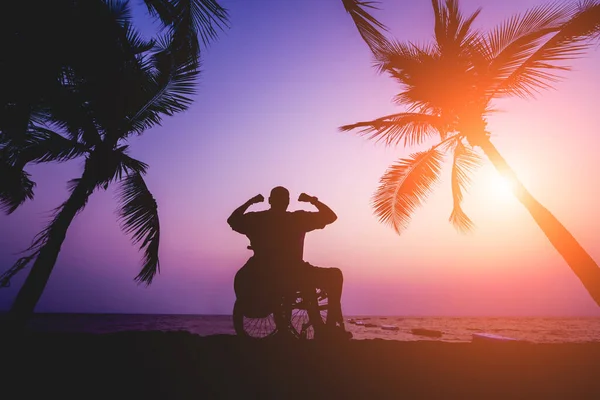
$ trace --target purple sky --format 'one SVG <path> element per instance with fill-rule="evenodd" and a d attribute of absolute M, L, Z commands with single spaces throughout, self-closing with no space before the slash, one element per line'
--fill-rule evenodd
<path fill-rule="evenodd" d="M 285 185 L 295 199 L 302 192 L 317 196 L 335 210 L 339 218 L 332 226 L 306 236 L 305 259 L 316 265 L 341 267 L 345 275 L 344 309 L 347 314 L 434 315 L 600 315 L 600 311 L 524 209 L 502 190 L 502 182 L 488 163 L 476 175 L 464 207 L 479 228 L 470 237 L 457 234 L 448 221 L 452 205 L 447 167 L 443 182 L 424 207 L 417 212 L 408 231 L 400 236 L 376 220 L 369 200 L 387 166 L 417 149 L 387 148 L 352 134 L 338 133 L 337 126 L 400 111 L 391 101 L 398 88 L 388 77 L 375 74 L 369 52 L 339 0 L 272 1 L 222 1 L 231 13 L 231 27 L 205 52 L 199 93 L 190 111 L 170 119 L 131 142 L 132 155 L 150 164 L 147 182 L 158 201 L 161 221 L 161 273 L 149 289 L 134 283 L 141 256 L 117 225 L 113 190 L 96 193 L 72 225 L 37 311 L 229 314 L 234 303 L 232 277 L 250 255 L 246 238 L 232 231 L 225 222 L 232 210 L 259 192 L 266 196 L 273 186 Z M 600 260 L 599 232 L 600 216 L 597 210 L 599 159 L 594 155 L 599 144 L 596 94 L 600 92 L 597 67 L 600 56 L 596 47 L 586 59 L 575 61 L 575 70 L 565 75 L 567 79 L 535 101 L 511 100 L 500 104 L 506 112 L 489 119 L 494 142 L 534 195 L 564 223 L 596 260 Z M 35 199 L 10 216 L 0 216 L 0 269 L 8 268 L 49 218 L 49 212 L 66 198 L 66 181 L 79 175 L 80 161 L 29 169 L 38 185 Z M 432 38 L 433 26 L 430 1 L 385 1 L 377 15 L 399 39 L 423 42 Z M 507 17 L 542 2 L 532 0 L 462 0 L 464 14 L 484 6 L 477 26 L 490 27 Z M 23 272 L 10 288 L 0 290 L 0 310 L 8 309 L 24 278 Z M 290 209 L 311 207 L 292 201 Z M 264 203 L 251 210 L 265 209 Z"/>

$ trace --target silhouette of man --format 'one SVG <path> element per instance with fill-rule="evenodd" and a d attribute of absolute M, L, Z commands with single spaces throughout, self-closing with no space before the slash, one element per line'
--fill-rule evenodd
<path fill-rule="evenodd" d="M 327 292 L 329 305 L 327 323 L 327 332 L 346 337 L 352 336 L 344 328 L 341 304 L 343 277 L 341 270 L 337 268 L 324 268 L 313 266 L 303 260 L 303 254 L 305 234 L 316 229 L 321 229 L 335 221 L 338 217 L 330 208 L 315 197 L 302 193 L 297 201 L 307 202 L 315 206 L 318 212 L 311 212 L 300 210 L 292 212 L 287 211 L 290 199 L 289 191 L 283 187 L 279 186 L 272 189 L 268 200 L 270 205 L 268 210 L 257 212 L 245 212 L 251 205 L 265 201 L 261 194 L 252 198 L 234 211 L 227 221 L 233 230 L 248 237 L 254 254 L 236 275 L 234 286 L 238 297 L 250 283 L 241 280 L 251 280 L 253 286 L 262 285 L 265 290 L 269 288 L 281 291 L 295 288 L 314 291 L 318 286 Z M 251 271 L 252 279 L 247 279 L 247 271 Z"/>

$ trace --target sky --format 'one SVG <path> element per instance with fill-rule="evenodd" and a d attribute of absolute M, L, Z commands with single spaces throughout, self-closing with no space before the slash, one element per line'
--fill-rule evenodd
<path fill-rule="evenodd" d="M 302 191 L 318 197 L 338 214 L 338 220 L 324 229 L 307 234 L 304 259 L 316 265 L 340 267 L 344 274 L 343 310 L 348 315 L 445 316 L 600 316 L 600 310 L 521 204 L 512 197 L 488 161 L 477 172 L 463 206 L 478 228 L 469 235 L 458 234 L 448 221 L 452 206 L 448 164 L 436 190 L 415 214 L 408 229 L 400 235 L 377 220 L 369 201 L 388 165 L 422 148 L 386 147 L 353 133 L 339 133 L 338 126 L 402 111 L 391 101 L 399 88 L 390 78 L 375 71 L 369 51 L 339 0 L 274 1 L 225 0 L 221 2 L 230 12 L 230 27 L 205 51 L 196 101 L 187 112 L 168 119 L 131 142 L 131 155 L 151 165 L 145 180 L 158 202 L 161 224 L 161 271 L 149 288 L 135 283 L 142 256 L 117 224 L 115 189 L 94 193 L 84 211 L 74 220 L 36 312 L 230 314 L 234 303 L 233 276 L 250 256 L 247 238 L 232 231 L 225 221 L 233 210 L 258 193 L 266 197 L 273 186 L 284 185 L 291 191 L 290 209 L 312 210 L 312 206 L 294 201 Z M 597 69 L 600 53 L 596 46 L 553 89 L 532 100 L 511 99 L 497 104 L 503 111 L 488 119 L 493 141 L 531 193 L 565 225 L 595 260 L 600 261 L 600 214 L 596 206 L 600 188 L 594 172 L 600 170 L 597 99 L 600 88 Z M 67 198 L 66 182 L 81 173 L 81 160 L 60 164 L 31 166 L 28 170 L 37 184 L 36 198 L 9 216 L 0 215 L 0 270 L 9 268 L 49 219 L 51 210 Z M 433 39 L 433 12 L 429 0 L 398 1 L 384 0 L 375 14 L 397 39 L 422 42 Z M 483 6 L 476 27 L 489 27 L 544 0 L 463 0 L 460 5 L 465 14 Z M 0 310 L 7 310 L 26 276 L 23 271 L 8 289 L 0 289 Z M 149 18 L 135 0 L 135 18 L 146 33 L 153 30 Z M 266 209 L 268 204 L 254 205 L 249 211 Z"/>

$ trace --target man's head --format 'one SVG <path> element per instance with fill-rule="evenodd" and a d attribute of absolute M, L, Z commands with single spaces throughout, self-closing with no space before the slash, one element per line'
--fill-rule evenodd
<path fill-rule="evenodd" d="M 272 210 L 279 211 L 286 211 L 290 201 L 289 192 L 287 189 L 281 186 L 278 186 L 272 189 L 268 200 Z"/>

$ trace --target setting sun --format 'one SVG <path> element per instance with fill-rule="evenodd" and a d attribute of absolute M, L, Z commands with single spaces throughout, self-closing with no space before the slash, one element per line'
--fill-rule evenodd
<path fill-rule="evenodd" d="M 514 196 L 513 192 L 514 184 L 510 179 L 497 174 L 491 179 L 488 184 L 489 188 L 488 188 L 490 195 L 497 199 L 505 200 L 508 199 L 512 199 Z"/>

